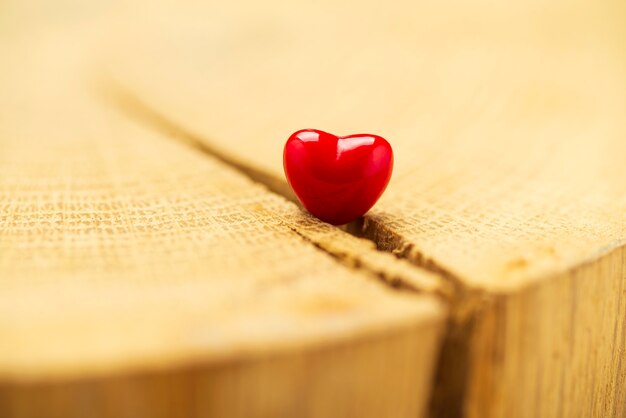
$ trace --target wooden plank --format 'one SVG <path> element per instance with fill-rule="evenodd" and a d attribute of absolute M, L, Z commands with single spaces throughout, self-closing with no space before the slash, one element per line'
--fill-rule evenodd
<path fill-rule="evenodd" d="M 385 248 L 440 273 L 456 286 L 455 317 L 443 351 L 433 409 L 437 416 L 518 417 L 623 416 L 626 412 L 626 309 L 625 296 L 626 222 L 626 76 L 626 12 L 623 0 L 594 2 L 475 2 L 437 3 L 395 2 L 384 7 L 377 2 L 339 5 L 329 1 L 308 5 L 274 2 L 208 8 L 203 5 L 168 7 L 153 11 L 158 24 L 138 27 L 134 10 L 123 25 L 133 29 L 119 32 L 127 44 L 109 36 L 105 61 L 112 69 L 114 79 L 139 99 L 218 153 L 276 182 L 282 181 L 281 147 L 290 133 L 300 128 L 318 128 L 341 134 L 366 131 L 388 137 L 396 151 L 396 173 L 386 194 L 361 224 L 352 226 Z"/>
<path fill-rule="evenodd" d="M 349 269 L 305 239 L 310 234 L 322 234 L 326 226 L 303 214 L 296 206 L 223 164 L 127 118 L 91 94 L 82 77 L 90 30 L 88 20 L 72 30 L 36 26 L 20 29 L 0 40 L 0 55 L 12 58 L 0 67 L 0 315 L 0 417 L 225 417 L 286 416 L 335 417 L 419 416 L 427 401 L 446 309 L 436 297 L 392 290 L 363 269 Z M 347 234 L 331 228 L 338 237 Z"/>

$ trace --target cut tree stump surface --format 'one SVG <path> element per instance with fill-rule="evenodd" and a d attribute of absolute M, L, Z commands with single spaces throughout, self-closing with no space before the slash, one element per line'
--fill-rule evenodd
<path fill-rule="evenodd" d="M 217 155 L 289 197 L 282 170 L 282 146 L 291 132 L 304 128 L 322 129 L 341 135 L 364 132 L 382 135 L 391 141 L 396 155 L 395 174 L 385 195 L 361 223 L 349 226 L 378 245 L 436 273 L 455 287 L 452 303 L 453 319 L 443 348 L 432 410 L 435 416 L 520 417 L 623 416 L 626 412 L 626 264 L 626 11 L 623 1 L 530 3 L 520 1 L 497 5 L 483 1 L 449 4 L 404 2 L 381 6 L 378 2 L 360 2 L 358 7 L 328 1 L 310 5 L 276 2 L 212 9 L 202 6 L 167 8 L 156 24 L 137 25 L 133 11 L 118 36 L 108 37 L 100 69 L 130 97 L 129 113 L 151 113 L 154 127 L 174 126 L 210 154 Z M 119 38 L 134 40 L 120 48 Z"/>
<path fill-rule="evenodd" d="M 36 415 L 44 404 L 60 414 L 76 403 L 76 393 L 97 394 L 103 416 L 117 416 L 138 401 L 141 414 L 176 416 L 176 405 L 196 405 L 194 411 L 239 416 L 419 416 L 429 396 L 433 362 L 439 358 L 429 409 L 432 417 L 490 418 L 619 417 L 626 416 L 626 49 L 626 11 L 623 1 L 470 3 L 360 2 L 358 7 L 328 1 L 306 4 L 273 1 L 215 5 L 135 0 L 111 8 L 97 2 L 38 15 L 18 1 L 6 8 L 4 56 L 16 56 L 15 62 L 1 68 L 0 125 L 0 201 L 6 209 L 0 216 L 0 267 L 7 290 L 0 298 L 0 331 L 10 343 L 0 347 L 5 380 L 0 385 L 0 416 L 4 400 L 23 416 Z M 363 219 L 346 230 L 372 240 L 375 245 L 317 221 L 262 186 L 293 199 L 282 174 L 282 145 L 293 130 L 316 127 L 338 134 L 366 132 L 384 135 L 395 149 L 396 170 L 385 196 Z M 94 384 L 68 379 L 72 375 L 101 379 Z M 33 384 L 48 375 L 51 387 Z M 240 407 L 242 394 L 254 394 Z M 446 333 L 439 351 L 438 334 Z"/>

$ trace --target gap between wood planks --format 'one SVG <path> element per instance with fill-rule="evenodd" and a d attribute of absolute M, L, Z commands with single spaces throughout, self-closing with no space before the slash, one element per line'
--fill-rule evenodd
<path fill-rule="evenodd" d="M 214 145 L 208 145 L 211 141 L 199 140 L 197 135 L 172 121 L 139 98 L 122 85 L 108 80 L 105 86 L 99 86 L 97 94 L 114 106 L 134 119 L 166 134 L 172 139 L 191 147 L 200 152 L 210 156 L 235 169 L 253 181 L 264 186 L 271 191 L 302 207 L 293 192 L 285 181 L 247 164 L 242 163 Z M 459 278 L 426 256 L 413 245 L 387 228 L 382 224 L 365 217 L 341 227 L 329 226 L 352 236 L 370 241 L 377 251 L 392 254 L 396 259 L 405 260 L 416 268 L 436 276 L 443 284 L 442 288 L 434 291 L 434 294 L 449 302 L 452 309 L 451 316 L 464 322 L 475 303 L 467 302 L 483 298 L 467 298 L 483 292 L 468 289 Z M 384 269 L 373 267 L 356 258 L 347 256 L 347 252 L 332 248 L 306 236 L 296 228 L 285 225 L 305 240 L 344 264 L 366 271 L 380 279 L 392 288 L 420 293 L 426 290 L 395 276 L 391 278 Z"/>

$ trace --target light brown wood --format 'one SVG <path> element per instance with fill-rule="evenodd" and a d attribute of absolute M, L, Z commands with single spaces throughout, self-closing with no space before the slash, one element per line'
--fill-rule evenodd
<path fill-rule="evenodd" d="M 91 51 L 92 22 L 70 19 L 58 25 L 39 21 L 1 33 L 0 56 L 12 58 L 0 67 L 0 367 L 0 417 L 274 417 L 419 416 L 426 406 L 446 313 L 439 298 L 416 292 L 392 290 L 366 268 L 346 268 L 347 258 L 340 260 L 311 239 L 321 235 L 330 242 L 347 240 L 364 255 L 373 254 L 374 264 L 385 265 L 401 280 L 436 291 L 437 279 L 378 253 L 370 244 L 306 216 L 294 205 L 213 158 L 174 141 L 170 136 L 131 120 L 93 93 L 83 67 Z"/>
<path fill-rule="evenodd" d="M 498 295 L 481 307 L 482 311 L 474 315 L 470 322 L 471 335 L 465 343 L 468 357 L 465 410 L 467 416 L 475 417 L 496 416 L 585 417 L 621 417 L 626 415 L 626 371 L 624 367 L 624 348 L 626 344 L 626 279 L 626 253 L 620 248 L 596 260 L 546 279 L 544 283 L 533 285 L 512 294 Z M 456 410 L 443 400 L 439 406 L 447 412 Z M 458 370 L 447 369 L 443 369 L 451 376 L 458 374 Z M 516 405 L 520 410 L 514 411 Z"/>
<path fill-rule="evenodd" d="M 365 131 L 387 136 L 396 150 L 396 173 L 386 194 L 360 225 L 351 225 L 384 248 L 439 273 L 455 287 L 454 318 L 447 335 L 432 409 L 435 416 L 498 417 L 622 417 L 626 412 L 625 318 L 626 166 L 626 12 L 623 0 L 592 2 L 411 2 L 340 4 L 319 1 L 313 5 L 273 2 L 215 6 L 197 5 L 153 8 L 156 24 L 137 25 L 137 10 L 129 11 L 118 36 L 103 36 L 107 51 L 96 67 L 157 113 L 218 153 L 278 184 L 282 179 L 281 148 L 287 136 L 297 129 L 312 127 L 343 134 Z"/>

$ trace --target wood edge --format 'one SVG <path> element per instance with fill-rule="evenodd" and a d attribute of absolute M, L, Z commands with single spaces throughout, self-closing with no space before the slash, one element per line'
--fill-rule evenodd
<path fill-rule="evenodd" d="M 98 412 L 97 417 L 114 417 L 133 409 L 133 417 L 174 416 L 196 417 L 203 416 L 266 416 L 268 407 L 273 411 L 272 416 L 291 416 L 316 405 L 327 405 L 319 415 L 312 411 L 311 416 L 347 416 L 342 413 L 360 411 L 358 416 L 375 417 L 383 410 L 396 410 L 402 413 L 393 416 L 415 418 L 425 409 L 445 324 L 444 315 L 438 315 L 424 321 L 351 340 L 310 346 L 292 350 L 280 350 L 216 362 L 197 362 L 161 369 L 136 370 L 102 376 L 22 382 L 0 381 L 0 415 L 17 418 L 42 416 L 82 417 L 86 410 L 80 409 L 87 401 L 90 409 Z M 268 406 L 266 397 L 272 397 L 272 385 L 282 388 L 282 393 Z M 337 383 L 341 383 L 342 397 L 333 397 L 328 389 L 337 388 Z M 213 400 L 198 407 L 198 397 L 207 397 Z M 189 411 L 173 411 L 191 405 Z M 236 404 L 248 401 L 244 408 Z M 330 410 L 330 398 L 335 402 Z M 392 384 L 396 381 L 393 388 L 384 386 Z"/>
<path fill-rule="evenodd" d="M 483 290 L 473 290 L 466 294 L 463 304 L 453 304 L 436 374 L 434 394 L 429 408 L 432 416 L 462 416 L 468 418 L 510 416 L 569 416 L 545 411 L 555 405 L 562 410 L 576 411 L 580 408 L 587 408 L 588 415 L 593 417 L 618 416 L 626 411 L 626 380 L 619 381 L 620 372 L 626 378 L 626 363 L 615 371 L 609 363 L 615 359 L 598 357 L 598 352 L 623 352 L 626 347 L 626 303 L 619 303 L 620 294 L 612 289 L 626 278 L 626 245 L 609 250 L 593 261 L 586 261 L 568 271 L 560 272 L 511 291 L 492 292 Z M 563 399 L 557 404 L 550 402 L 533 403 L 541 394 L 533 384 L 531 389 L 518 387 L 517 379 L 523 382 L 523 377 L 511 370 L 540 367 L 544 378 L 561 379 L 560 384 L 565 385 L 570 381 L 583 388 L 581 394 L 595 393 L 594 404 L 580 403 L 580 399 Z M 602 370 L 612 370 L 615 377 L 613 384 L 596 382 L 594 376 L 585 380 L 576 375 L 563 381 L 572 364 L 585 364 L 590 361 L 590 355 L 597 361 L 603 361 Z M 593 294 L 616 299 L 613 314 L 596 317 L 598 324 L 582 313 L 592 310 L 600 301 L 589 298 L 586 303 L 572 295 L 583 287 L 593 290 Z M 591 346 L 595 351 L 565 362 L 554 354 L 552 346 L 570 346 L 574 342 L 563 338 L 564 333 L 585 336 L 583 341 L 577 341 L 577 346 Z M 621 326 L 622 346 L 592 333 L 602 326 L 611 332 L 618 332 Z M 606 270 L 608 264 L 613 266 L 610 274 L 597 277 L 593 270 Z M 555 299 L 553 304 L 545 305 L 537 302 L 551 296 Z M 591 322 L 580 326 L 571 315 Z M 527 343 L 535 340 L 544 342 L 542 346 Z M 621 261 L 621 270 L 614 268 Z M 613 392 L 622 394 L 622 398 L 615 396 Z M 622 295 L 626 287 L 622 282 Z M 519 354 L 523 358 L 511 358 Z"/>

